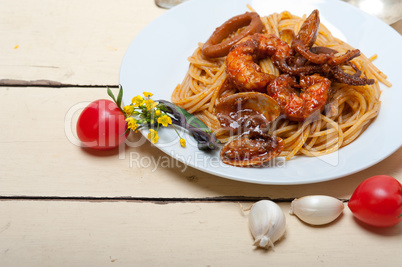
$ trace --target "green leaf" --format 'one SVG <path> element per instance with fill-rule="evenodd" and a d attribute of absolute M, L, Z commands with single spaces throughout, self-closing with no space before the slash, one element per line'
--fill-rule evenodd
<path fill-rule="evenodd" d="M 112 98 L 115 103 L 117 103 L 117 102 L 113 93 L 109 87 L 107 87 L 107 91 L 108 95 Z"/>
<path fill-rule="evenodd" d="M 119 109 L 124 115 L 127 119 L 127 115 L 121 107 L 122 98 L 123 94 L 123 90 L 121 86 L 120 88 L 117 100 L 116 99 L 113 93 L 109 87 L 107 87 L 107 93 L 112 99 L 116 104 Z"/>
<path fill-rule="evenodd" d="M 218 142 L 215 136 L 209 128 L 199 119 L 182 108 L 179 107 L 170 102 L 163 100 L 158 100 L 159 106 L 164 111 L 172 116 L 172 123 L 185 128 L 191 132 L 198 143 L 198 147 L 200 150 L 204 150 L 208 149 L 212 150 L 218 147 Z"/>
<path fill-rule="evenodd" d="M 125 132 L 120 136 L 122 136 L 126 135 L 130 130 L 130 128 L 127 128 Z"/>
<path fill-rule="evenodd" d="M 206 124 L 205 124 L 199 119 L 195 116 L 183 109 L 184 108 L 176 107 L 180 109 L 183 114 L 186 118 L 187 122 L 192 126 L 196 128 L 202 129 L 202 130 L 210 132 L 210 130 Z"/>
<path fill-rule="evenodd" d="M 118 86 L 120 87 L 116 103 L 118 107 L 121 107 L 121 105 L 123 94 L 123 90 L 122 86 Z"/>
<path fill-rule="evenodd" d="M 168 107 L 173 108 L 178 112 L 182 114 L 185 118 L 188 124 L 195 128 L 197 128 L 206 131 L 210 131 L 206 124 L 205 124 L 199 119 L 195 116 L 188 112 L 184 109 L 175 105 L 171 105 Z"/>

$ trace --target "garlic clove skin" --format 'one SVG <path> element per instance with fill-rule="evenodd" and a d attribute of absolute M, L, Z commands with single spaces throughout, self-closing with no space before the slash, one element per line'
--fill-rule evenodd
<path fill-rule="evenodd" d="M 305 222 L 312 225 L 322 225 L 327 224 L 333 221 L 343 212 L 344 206 L 343 202 L 333 197 L 321 195 L 314 195 L 312 196 L 306 196 L 292 201 L 291 206 L 289 213 L 296 215 L 300 219 Z"/>
<path fill-rule="evenodd" d="M 260 247 L 267 249 L 270 247 L 274 248 L 274 243 L 282 237 L 285 231 L 286 227 L 286 219 L 284 214 L 281 208 L 277 204 L 272 201 L 268 200 L 262 200 L 255 203 L 251 208 L 249 215 L 249 224 L 250 230 L 255 240 L 254 245 Z"/>

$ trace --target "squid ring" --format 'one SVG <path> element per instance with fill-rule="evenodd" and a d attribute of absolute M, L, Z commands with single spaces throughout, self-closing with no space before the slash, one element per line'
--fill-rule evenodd
<path fill-rule="evenodd" d="M 252 34 L 261 32 L 263 27 L 260 17 L 256 12 L 247 12 L 243 14 L 233 17 L 217 28 L 204 45 L 203 44 L 202 51 L 203 55 L 210 58 L 215 58 L 225 56 L 228 54 L 231 47 L 240 40 L 245 37 Z M 231 37 L 229 37 L 239 29 L 246 26 L 248 26 L 239 33 Z"/>

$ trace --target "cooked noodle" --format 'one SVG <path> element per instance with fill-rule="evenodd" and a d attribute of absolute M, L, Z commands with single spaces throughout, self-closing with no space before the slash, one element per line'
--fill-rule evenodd
<path fill-rule="evenodd" d="M 342 147 L 351 143 L 364 131 L 377 115 L 380 109 L 380 96 L 381 92 L 378 81 L 389 87 L 392 85 L 386 80 L 386 76 L 370 62 L 377 57 L 368 58 L 362 54 L 351 61 L 361 70 L 363 75 L 376 81 L 373 85 L 355 86 L 332 82 L 331 89 L 334 94 L 324 111 L 316 121 L 295 122 L 284 119 L 278 119 L 272 123 L 271 133 L 284 139 L 285 147 L 281 155 L 289 159 L 296 155 L 317 156 L 331 153 Z M 189 57 L 190 67 L 182 83 L 177 86 L 172 95 L 172 102 L 200 118 L 216 135 L 218 139 L 224 142 L 228 139 L 227 132 L 221 128 L 214 112 L 220 97 L 236 93 L 234 89 L 225 86 L 226 75 L 225 68 L 225 57 L 214 59 L 205 58 L 201 52 L 202 44 L 200 43 L 193 55 Z M 274 34 L 290 44 L 292 39 L 299 30 L 305 19 L 293 15 L 286 11 L 279 14 L 275 13 L 261 18 L 267 34 Z M 343 54 L 348 50 L 353 49 L 350 45 L 334 37 L 326 27 L 321 24 L 315 45 L 329 47 Z M 263 71 L 279 77 L 280 71 L 272 62 L 270 57 L 258 62 Z M 343 71 L 353 73 L 353 69 L 349 66 L 343 66 Z"/>

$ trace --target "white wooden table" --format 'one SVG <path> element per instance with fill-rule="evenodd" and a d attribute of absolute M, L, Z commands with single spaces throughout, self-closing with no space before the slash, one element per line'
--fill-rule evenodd
<path fill-rule="evenodd" d="M 166 156 L 147 141 L 139 147 L 104 153 L 92 152 L 82 149 L 69 139 L 71 133 L 65 123 L 71 108 L 78 104 L 106 97 L 106 86 L 113 86 L 116 93 L 120 63 L 132 39 L 151 21 L 166 11 L 155 6 L 153 0 L 118 0 L 20 1 L 2 0 L 0 4 L 0 124 L 0 266 L 401 266 L 402 224 L 389 229 L 377 229 L 365 226 L 355 221 L 347 206 L 339 219 L 327 226 L 321 227 L 308 226 L 289 214 L 290 201 L 296 197 L 313 194 L 326 194 L 346 201 L 353 191 L 364 179 L 377 174 L 391 175 L 402 181 L 402 148 L 377 165 L 353 175 L 332 181 L 305 185 L 281 186 L 247 184 L 213 176 L 186 166 L 173 160 L 167 168 L 162 168 L 153 163 L 139 165 L 131 158 L 139 156 L 157 160 Z M 270 198 L 277 201 L 287 216 L 287 228 L 285 237 L 277 243 L 275 251 L 253 248 L 246 215 L 239 209 L 238 201 L 247 207 L 257 199 Z M 139 134 L 130 134 L 130 140 L 140 140 Z"/>

